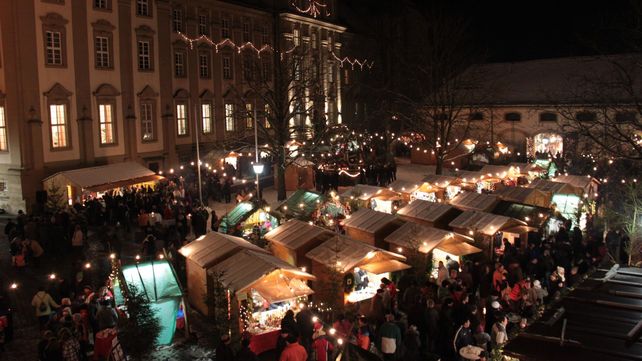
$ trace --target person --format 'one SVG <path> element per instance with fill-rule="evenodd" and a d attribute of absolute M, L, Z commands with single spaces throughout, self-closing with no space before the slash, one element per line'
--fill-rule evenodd
<path fill-rule="evenodd" d="M 492 333 L 491 340 L 495 347 L 500 347 L 504 345 L 508 340 L 507 332 L 506 331 L 506 327 L 508 323 L 508 319 L 506 315 L 499 315 L 497 322 L 493 325 L 492 329 Z"/>
<path fill-rule="evenodd" d="M 101 306 L 97 313 L 95 317 L 98 323 L 98 331 L 100 331 L 109 328 L 114 328 L 116 325 L 118 320 L 118 316 L 115 310 L 111 307 L 110 300 L 104 299 L 99 302 Z"/>
<path fill-rule="evenodd" d="M 430 352 L 434 352 L 436 344 L 436 341 L 439 330 L 439 312 L 435 308 L 435 303 L 433 299 L 428 299 L 426 303 L 427 307 L 424 311 L 423 318 L 423 322 L 419 325 L 423 325 L 424 329 L 422 331 L 423 336 L 422 340 L 425 347 L 426 351 Z"/>
<path fill-rule="evenodd" d="M 294 313 L 292 310 L 288 310 L 281 321 L 281 330 L 286 333 L 289 334 L 293 334 L 298 336 L 298 328 L 297 323 L 294 317 Z"/>
<path fill-rule="evenodd" d="M 256 354 L 251 350 L 249 346 L 250 346 L 251 339 L 247 337 L 246 337 L 241 340 L 241 348 L 237 353 L 235 361 L 257 361 L 259 360 Z"/>
<path fill-rule="evenodd" d="M 308 357 L 308 354 L 304 347 L 300 345 L 297 341 L 297 335 L 289 334 L 286 339 L 287 343 L 283 351 L 280 356 L 279 361 L 306 361 Z"/>
<path fill-rule="evenodd" d="M 67 328 L 62 328 L 59 332 L 59 336 L 62 353 L 62 361 L 80 361 L 80 345 L 77 339 L 72 335 L 71 331 Z"/>
<path fill-rule="evenodd" d="M 405 352 L 403 357 L 404 361 L 419 361 L 421 358 L 420 351 L 421 343 L 418 331 L 416 325 L 410 325 L 407 330 L 403 339 Z"/>
<path fill-rule="evenodd" d="M 212 210 L 211 213 L 211 230 L 215 232 L 217 231 L 218 227 L 218 222 L 219 220 L 215 210 Z"/>
<path fill-rule="evenodd" d="M 328 340 L 322 326 L 322 324 L 317 322 L 314 326 L 313 340 L 312 347 L 312 361 L 329 361 L 329 356 L 333 352 L 334 348 L 333 344 Z"/>
<path fill-rule="evenodd" d="M 372 322 L 376 325 L 380 325 L 384 320 L 384 310 L 385 312 L 383 296 L 384 298 L 384 289 L 378 288 L 375 295 L 371 300 L 370 312 L 369 317 Z"/>
<path fill-rule="evenodd" d="M 73 252 L 74 259 L 79 258 L 82 254 L 83 249 L 84 245 L 84 235 L 83 233 L 80 225 L 76 225 L 75 228 L 71 241 Z"/>
<path fill-rule="evenodd" d="M 337 335 L 341 337 L 348 337 L 351 333 L 353 326 L 352 322 L 351 322 L 346 318 L 344 314 L 340 313 L 337 317 L 336 321 L 333 323 L 333 327 L 336 331 Z"/>
<path fill-rule="evenodd" d="M 46 330 L 43 334 L 42 338 L 38 344 L 38 354 L 39 360 L 48 361 L 62 361 L 62 351 L 60 343 L 57 338 L 52 331 Z"/>
<path fill-rule="evenodd" d="M 52 308 L 59 308 L 60 306 L 56 303 L 43 286 L 40 286 L 37 293 L 34 296 L 31 303 L 36 312 L 36 316 L 38 319 L 42 330 L 49 320 L 52 313 Z"/>
<path fill-rule="evenodd" d="M 365 350 L 370 350 L 371 342 L 371 337 L 370 328 L 368 324 L 365 316 L 361 316 L 358 320 L 357 338 L 357 346 Z"/>
<path fill-rule="evenodd" d="M 234 361 L 234 354 L 232 349 L 230 346 L 231 340 L 230 335 L 225 334 L 220 337 L 220 341 L 216 348 L 216 361 Z"/>
<path fill-rule="evenodd" d="M 397 350 L 401 344 L 401 332 L 398 326 L 394 322 L 394 315 L 390 312 L 388 312 L 385 317 L 387 321 L 383 323 L 378 331 L 378 335 L 377 344 L 378 348 L 382 353 L 385 361 L 390 361 L 395 360 L 395 357 Z"/>
<path fill-rule="evenodd" d="M 467 346 L 475 344 L 470 327 L 470 320 L 466 319 L 459 328 L 456 332 L 453 342 L 454 350 L 458 355 L 460 349 Z"/>

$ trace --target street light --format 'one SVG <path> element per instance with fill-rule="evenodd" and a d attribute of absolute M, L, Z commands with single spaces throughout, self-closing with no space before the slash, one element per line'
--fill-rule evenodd
<path fill-rule="evenodd" d="M 252 167 L 255 173 L 256 177 L 257 202 L 260 202 L 261 198 L 260 193 L 260 186 L 259 175 L 263 172 L 264 168 L 263 164 L 259 163 L 258 137 L 258 125 L 256 101 L 254 103 L 254 127 L 255 149 L 255 161 Z"/>

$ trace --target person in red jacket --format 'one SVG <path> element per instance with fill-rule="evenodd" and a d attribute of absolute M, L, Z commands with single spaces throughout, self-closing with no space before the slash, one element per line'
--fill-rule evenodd
<path fill-rule="evenodd" d="M 286 339 L 287 344 L 285 348 L 281 354 L 279 361 L 306 361 L 308 356 L 305 348 L 298 343 L 297 336 L 289 334 Z"/>
<path fill-rule="evenodd" d="M 313 341 L 312 346 L 312 352 L 314 356 L 312 361 L 329 361 L 329 355 L 331 355 L 334 349 L 333 344 L 328 340 L 324 331 L 320 323 L 316 323 L 314 327 Z"/>

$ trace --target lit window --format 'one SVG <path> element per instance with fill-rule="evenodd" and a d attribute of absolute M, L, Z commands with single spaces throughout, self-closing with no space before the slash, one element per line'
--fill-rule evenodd
<path fill-rule="evenodd" d="M 150 41 L 140 40 L 138 43 L 138 66 L 139 70 L 151 70 L 151 50 Z"/>
<path fill-rule="evenodd" d="M 174 54 L 175 77 L 185 77 L 185 55 L 183 52 L 177 51 Z"/>
<path fill-rule="evenodd" d="M 225 130 L 228 131 L 234 131 L 235 127 L 234 116 L 234 108 L 233 104 L 225 104 Z"/>
<path fill-rule="evenodd" d="M 253 105 L 250 103 L 246 103 L 246 127 L 249 128 L 253 128 L 254 123 L 253 114 Z"/>
<path fill-rule="evenodd" d="M 300 43 L 300 34 L 299 29 L 294 29 L 293 32 L 293 42 L 295 46 L 298 46 Z"/>
<path fill-rule="evenodd" d="M 204 35 L 208 36 L 209 34 L 209 23 L 208 16 L 206 15 L 199 15 L 199 24 L 198 26 L 200 35 Z"/>
<path fill-rule="evenodd" d="M 202 131 L 204 134 L 211 133 L 212 131 L 212 118 L 211 105 L 206 103 L 202 104 L 201 108 L 202 122 Z"/>
<path fill-rule="evenodd" d="M 113 104 L 99 104 L 99 111 L 100 143 L 103 144 L 114 144 L 115 142 L 114 126 L 113 113 Z"/>
<path fill-rule="evenodd" d="M 66 104 L 56 104 L 54 105 L 50 105 L 51 139 L 51 144 L 52 148 L 64 148 L 68 147 L 68 124 L 67 119 Z"/>
<path fill-rule="evenodd" d="M 224 39 L 230 38 L 230 31 L 229 24 L 229 20 L 225 18 L 223 18 L 221 22 L 221 37 Z"/>
<path fill-rule="evenodd" d="M 5 108 L 2 106 L 0 106 L 0 151 L 7 151 L 8 149 L 7 132 L 7 128 L 5 114 Z"/>
<path fill-rule="evenodd" d="M 150 16 L 150 7 L 149 0 L 137 0 L 136 7 L 136 11 L 137 15 L 142 16 Z"/>
<path fill-rule="evenodd" d="M 201 78 L 209 78 L 209 56 L 206 54 L 200 54 L 199 57 L 199 74 Z"/>
<path fill-rule="evenodd" d="M 265 127 L 266 129 L 271 128 L 271 124 L 269 119 L 270 113 L 270 108 L 269 104 L 265 104 L 264 107 L 265 119 Z"/>
<path fill-rule="evenodd" d="M 176 107 L 177 132 L 179 136 L 186 135 L 188 130 L 187 123 L 186 105 L 184 104 L 177 104 Z"/>
<path fill-rule="evenodd" d="M 63 65 L 62 48 L 62 36 L 61 32 L 53 31 L 45 31 L 46 39 L 46 61 L 48 65 Z"/>
<path fill-rule="evenodd" d="M 230 56 L 223 56 L 222 60 L 223 70 L 223 78 L 226 79 L 232 79 L 232 60 Z"/>
<path fill-rule="evenodd" d="M 141 121 L 141 127 L 142 139 L 145 141 L 149 141 L 154 139 L 154 129 L 152 103 L 141 103 L 140 115 Z"/>
<path fill-rule="evenodd" d="M 172 28 L 174 32 L 182 32 L 183 30 L 183 19 L 182 10 L 176 8 L 172 10 Z"/>
<path fill-rule="evenodd" d="M 110 66 L 109 42 L 109 38 L 104 36 L 97 36 L 95 39 L 95 45 L 96 67 L 99 68 L 109 68 Z"/>

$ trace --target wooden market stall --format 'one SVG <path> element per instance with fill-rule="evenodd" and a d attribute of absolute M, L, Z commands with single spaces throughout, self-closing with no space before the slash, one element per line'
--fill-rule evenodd
<path fill-rule="evenodd" d="M 402 219 L 439 228 L 447 228 L 449 223 L 462 212 L 456 208 L 448 204 L 431 202 L 417 199 L 399 210 L 396 215 Z"/>
<path fill-rule="evenodd" d="M 271 251 L 275 256 L 292 265 L 298 267 L 303 267 L 310 269 L 310 261 L 305 256 L 306 253 L 330 238 L 334 237 L 336 234 L 326 229 L 296 219 L 292 219 L 284 223 L 266 234 L 265 238 L 269 243 Z"/>
<path fill-rule="evenodd" d="M 189 303 L 200 312 L 205 315 L 209 315 L 212 311 L 205 301 L 211 291 L 211 281 L 207 276 L 207 270 L 220 262 L 245 249 L 269 254 L 269 252 L 241 238 L 228 235 L 217 232 L 210 232 L 205 235 L 200 237 L 179 249 L 179 253 L 186 258 L 186 266 L 188 297 Z"/>
<path fill-rule="evenodd" d="M 596 179 L 592 177 L 588 176 L 570 175 L 561 175 L 552 179 L 553 181 L 567 184 L 578 190 L 579 193 L 585 198 L 592 200 L 596 199 L 598 195 L 598 189 L 600 182 Z"/>
<path fill-rule="evenodd" d="M 510 181 L 515 182 L 521 175 L 519 167 L 508 165 L 486 165 L 481 168 L 480 173 L 485 174 L 487 177 L 500 179 L 506 181 Z"/>
<path fill-rule="evenodd" d="M 100 166 L 84 168 L 59 172 L 48 177 L 43 180 L 43 188 L 47 191 L 52 189 L 59 188 L 64 194 L 64 199 L 67 204 L 79 203 L 87 199 L 100 197 L 105 193 L 109 191 L 118 191 L 124 187 L 155 186 L 157 182 L 165 178 L 138 163 L 132 162 L 121 162 Z"/>
<path fill-rule="evenodd" d="M 508 165 L 518 169 L 520 177 L 528 181 L 545 176 L 548 172 L 548 167 L 545 167 L 540 164 L 536 163 L 527 163 L 513 162 Z M 522 181 L 517 183 L 522 184 Z"/>
<path fill-rule="evenodd" d="M 359 208 L 368 208 L 383 212 L 392 214 L 399 208 L 402 206 L 403 198 L 399 193 L 392 191 L 387 188 L 360 184 L 358 184 L 343 192 L 340 196 L 341 200 L 345 203 L 356 201 Z"/>
<path fill-rule="evenodd" d="M 519 187 L 511 187 L 499 190 L 496 194 L 501 200 L 544 208 L 550 208 L 552 200 L 552 193 L 535 188 Z"/>
<path fill-rule="evenodd" d="M 545 236 L 556 233 L 563 224 L 565 219 L 556 216 L 550 208 L 539 207 L 530 205 L 506 201 L 500 201 L 492 211 L 492 213 L 509 217 L 525 221 L 530 226 L 542 232 Z"/>
<path fill-rule="evenodd" d="M 398 228 L 404 223 L 401 219 L 389 214 L 372 210 L 371 209 L 363 208 L 351 215 L 342 222 L 348 236 L 352 238 L 366 243 L 373 246 L 381 247 L 385 247 L 384 238 Z"/>
<path fill-rule="evenodd" d="M 455 207 L 462 210 L 467 211 L 481 211 L 488 212 L 494 208 L 497 204 L 499 202 L 499 198 L 495 195 L 485 194 L 473 192 L 463 192 L 450 200 L 450 204 Z"/>
<path fill-rule="evenodd" d="M 410 268 L 411 267 L 403 262 L 407 260 L 405 256 L 346 237 L 337 235 L 308 252 L 306 256 L 312 261 L 312 273 L 322 282 L 329 279 L 333 270 L 339 272 L 344 280 L 344 288 L 328 291 L 334 293 L 322 295 L 324 300 L 330 297 L 336 297 L 350 303 L 355 303 L 370 299 L 374 296 L 384 277 L 390 278 L 390 273 Z M 360 312 L 365 313 L 369 303 L 361 305 Z"/>
<path fill-rule="evenodd" d="M 433 200 L 429 193 L 434 192 L 436 200 L 448 200 L 454 197 L 462 190 L 461 183 L 461 179 L 457 177 L 444 175 L 429 175 L 424 177 L 422 187 L 416 191 L 415 199 Z"/>
<path fill-rule="evenodd" d="M 403 180 L 396 180 L 390 184 L 388 188 L 391 192 L 392 191 L 396 192 L 402 196 L 405 202 L 409 202 L 412 198 L 412 194 L 420 187 L 420 183 L 416 182 L 412 182 Z"/>
<path fill-rule="evenodd" d="M 579 225 L 582 211 L 582 202 L 583 190 L 570 184 L 559 182 L 540 179 L 535 179 L 526 187 L 552 193 L 551 206 L 555 211 L 560 213 L 566 219 L 571 220 L 574 224 Z"/>
<path fill-rule="evenodd" d="M 280 322 L 287 310 L 297 307 L 297 298 L 310 296 L 314 291 L 307 285 L 307 281 L 314 281 L 316 277 L 293 266 L 277 258 L 270 254 L 244 249 L 207 270 L 208 278 L 215 279 L 228 290 L 228 312 L 239 315 L 239 332 L 248 332 L 252 335 L 250 343 L 250 349 L 257 354 L 276 348 L 278 335 L 280 334 Z"/>
<path fill-rule="evenodd" d="M 492 186 L 492 183 L 484 182 L 485 175 L 478 171 L 456 170 L 451 173 L 458 178 L 461 189 L 476 192 L 481 192 L 482 190 Z"/>
<path fill-rule="evenodd" d="M 309 220 L 315 211 L 317 211 L 326 199 L 322 194 L 316 192 L 303 189 L 298 189 L 297 191 L 290 195 L 290 197 L 276 207 L 276 211 L 282 215 L 286 219 L 290 219 L 294 218 L 302 220 Z"/>
<path fill-rule="evenodd" d="M 231 234 L 238 236 L 247 236 L 253 233 L 255 226 L 259 226 L 262 235 L 279 225 L 279 220 L 278 216 L 272 213 L 269 207 L 258 207 L 254 202 L 240 202 L 230 211 L 221 218 L 218 231 L 222 233 Z"/>
<path fill-rule="evenodd" d="M 298 157 L 287 166 L 285 172 L 285 183 L 286 191 L 294 191 L 300 189 L 315 189 L 314 180 L 315 164 L 312 162 L 302 157 Z M 275 185 L 277 181 L 275 177 Z"/>

